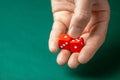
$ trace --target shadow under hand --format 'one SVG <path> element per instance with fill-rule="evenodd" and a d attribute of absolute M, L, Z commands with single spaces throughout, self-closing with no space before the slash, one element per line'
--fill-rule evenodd
<path fill-rule="evenodd" d="M 85 77 L 90 78 L 88 77 L 93 78 L 98 78 L 105 77 L 109 77 L 116 73 L 120 68 L 120 52 L 119 48 L 120 50 L 119 45 L 120 45 L 117 41 L 115 44 L 115 42 L 111 40 L 112 41 L 107 41 L 100 49 L 96 54 L 92 60 L 86 64 L 80 65 L 77 69 L 71 70 L 72 69 L 68 69 L 68 71 L 71 76 L 83 77 L 87 78 Z"/>

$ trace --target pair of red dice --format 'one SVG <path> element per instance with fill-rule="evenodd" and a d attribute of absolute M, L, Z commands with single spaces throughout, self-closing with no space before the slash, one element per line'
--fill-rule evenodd
<path fill-rule="evenodd" d="M 64 49 L 68 50 L 72 52 L 80 52 L 84 45 L 84 39 L 82 37 L 78 38 L 75 39 L 70 37 L 70 36 L 66 34 L 62 34 L 59 38 L 58 44 L 60 49 Z"/>

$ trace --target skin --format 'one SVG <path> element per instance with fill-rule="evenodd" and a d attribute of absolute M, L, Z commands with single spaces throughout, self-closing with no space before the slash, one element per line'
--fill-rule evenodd
<path fill-rule="evenodd" d="M 58 39 L 61 34 L 66 33 L 70 35 L 70 36 L 74 38 L 83 37 L 85 41 L 85 45 L 81 51 L 82 52 L 71 53 L 67 50 L 60 50 L 60 51 L 57 57 L 57 62 L 59 65 L 63 65 L 67 63 L 70 68 L 76 68 L 79 64 L 83 64 L 87 62 L 93 57 L 96 52 L 100 47 L 103 43 L 105 39 L 107 31 L 109 19 L 110 13 L 109 5 L 107 0 L 51 0 L 52 9 L 54 21 L 52 29 L 50 34 L 49 43 L 49 47 L 50 51 L 54 53 L 55 52 L 58 50 Z"/>

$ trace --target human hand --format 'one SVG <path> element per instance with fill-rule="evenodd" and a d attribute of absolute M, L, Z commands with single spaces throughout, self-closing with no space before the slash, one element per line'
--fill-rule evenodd
<path fill-rule="evenodd" d="M 61 50 L 58 55 L 57 58 L 57 62 L 59 65 L 63 65 L 67 63 L 68 62 L 69 67 L 72 68 L 76 68 L 80 63 L 82 64 L 88 62 L 93 56 L 103 43 L 105 39 L 108 25 L 110 13 L 108 2 L 107 0 L 51 0 L 52 5 L 52 9 L 54 20 L 53 26 L 50 34 L 49 43 L 49 48 L 51 52 L 56 52 L 58 49 L 58 39 L 61 34 L 66 33 L 70 35 L 71 37 L 76 38 L 80 37 L 81 36 L 84 38 L 85 42 L 85 44 L 80 53 L 76 52 L 77 53 L 71 53 L 70 51 L 66 50 Z"/>

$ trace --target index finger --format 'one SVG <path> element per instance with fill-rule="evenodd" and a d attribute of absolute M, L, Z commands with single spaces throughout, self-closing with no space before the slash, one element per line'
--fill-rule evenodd
<path fill-rule="evenodd" d="M 58 39 L 61 34 L 65 33 L 66 29 L 65 25 L 61 22 L 59 21 L 55 21 L 53 24 L 53 26 L 50 34 L 49 43 L 49 48 L 51 52 L 56 52 L 58 49 Z"/>

